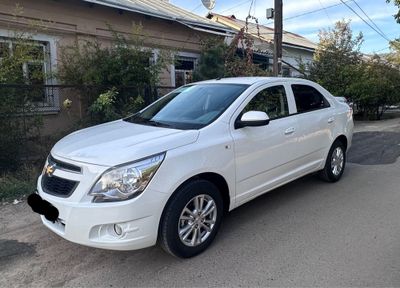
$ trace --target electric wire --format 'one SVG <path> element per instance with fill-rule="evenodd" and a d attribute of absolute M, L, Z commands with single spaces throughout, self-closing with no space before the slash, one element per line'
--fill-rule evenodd
<path fill-rule="evenodd" d="M 374 27 L 367 21 L 356 12 L 352 7 L 342 0 L 339 0 L 347 7 L 366 24 L 372 29 L 379 35 L 384 39 L 389 42 L 391 42 L 391 40 L 389 38 L 382 34 Z"/>
<path fill-rule="evenodd" d="M 319 0 L 319 3 L 320 5 L 323 9 L 325 13 L 332 25 L 334 25 L 333 21 L 332 21 L 331 17 L 330 17 L 328 12 L 327 9 L 326 10 L 324 6 L 321 1 L 322 0 Z"/>
<path fill-rule="evenodd" d="M 242 2 L 241 2 L 238 4 L 234 6 L 233 6 L 230 8 L 225 9 L 219 12 L 221 14 L 225 13 L 226 12 L 234 9 L 250 2 L 250 1 L 254 1 L 252 0 L 246 0 Z"/>
<path fill-rule="evenodd" d="M 332 4 L 334 5 L 327 6 L 323 8 L 312 10 L 299 14 L 297 14 L 293 16 L 283 18 L 283 20 L 289 20 L 297 18 L 311 14 L 319 12 L 332 8 L 342 5 L 342 3 L 338 3 L 336 4 Z M 275 22 L 271 21 L 264 24 L 262 25 L 269 25 L 274 23 Z M 347 0 L 343 2 L 348 2 L 352 0 Z"/>
<path fill-rule="evenodd" d="M 377 25 L 369 16 L 359 4 L 354 0 L 352 0 L 356 5 L 369 20 L 381 33 L 382 34 L 388 38 L 387 36 Z"/>
<path fill-rule="evenodd" d="M 254 0 L 252 0 L 250 5 L 248 14 L 250 17 L 252 7 L 254 3 Z"/>
<path fill-rule="evenodd" d="M 195 8 L 190 11 L 190 12 L 194 12 L 195 11 L 202 6 L 202 3 L 200 3 L 200 4 L 195 7 Z"/>

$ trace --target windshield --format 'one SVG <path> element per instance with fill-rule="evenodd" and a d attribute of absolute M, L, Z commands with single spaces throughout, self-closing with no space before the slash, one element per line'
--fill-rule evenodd
<path fill-rule="evenodd" d="M 123 120 L 134 123 L 179 129 L 199 129 L 210 124 L 218 118 L 250 85 L 232 84 L 196 84 L 182 87 L 170 93 L 141 111 Z"/>

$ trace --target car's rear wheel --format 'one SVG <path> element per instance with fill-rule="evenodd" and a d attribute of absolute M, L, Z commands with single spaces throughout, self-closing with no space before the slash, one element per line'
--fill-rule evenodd
<path fill-rule="evenodd" d="M 324 180 L 328 182 L 335 182 L 339 180 L 342 176 L 345 168 L 346 160 L 346 150 L 344 144 L 338 140 L 333 143 L 331 147 L 327 157 L 324 169 L 320 171 L 319 176 Z"/>
<path fill-rule="evenodd" d="M 159 242 L 165 251 L 177 257 L 188 258 L 196 255 L 204 251 L 211 243 L 215 237 L 221 222 L 223 211 L 223 201 L 220 193 L 217 187 L 213 184 L 205 180 L 196 180 L 186 184 L 174 194 L 165 209 L 160 223 Z"/>

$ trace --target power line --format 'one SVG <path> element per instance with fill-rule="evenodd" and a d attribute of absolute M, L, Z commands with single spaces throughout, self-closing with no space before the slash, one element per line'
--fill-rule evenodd
<path fill-rule="evenodd" d="M 250 5 L 248 14 L 250 17 L 252 7 L 254 3 L 254 0 L 252 0 Z"/>
<path fill-rule="evenodd" d="M 362 12 L 369 20 L 381 33 L 382 34 L 387 38 L 388 38 L 387 36 L 376 24 L 368 15 L 362 8 L 355 0 L 352 0 Z"/>
<path fill-rule="evenodd" d="M 253 9 L 253 15 L 251 16 L 255 16 L 256 10 L 257 0 L 254 0 Z"/>
<path fill-rule="evenodd" d="M 282 20 L 289 20 L 304 16 L 315 13 L 319 12 L 332 8 L 342 5 L 342 3 L 337 3 L 339 4 L 335 4 L 322 8 L 309 11 L 303 13 L 288 17 L 287 17 Z M 273 24 L 273 21 L 269 22 L 262 25 L 265 25 Z M 352 0 L 347 0 L 344 2 L 348 2 Z"/>
<path fill-rule="evenodd" d="M 373 51 L 376 52 L 374 53 L 379 52 L 390 49 L 390 46 L 388 46 L 388 47 L 377 50 Z"/>
<path fill-rule="evenodd" d="M 379 35 L 387 41 L 390 42 L 392 41 L 384 35 L 382 34 L 374 27 L 363 18 L 350 6 L 342 0 L 339 0 L 355 14 L 366 24 L 372 29 Z"/>
<path fill-rule="evenodd" d="M 321 0 L 319 0 L 320 5 L 323 9 L 328 18 L 332 25 L 334 24 L 332 20 L 329 15 L 329 14 L 327 10 L 322 3 Z"/>
<path fill-rule="evenodd" d="M 190 11 L 191 12 L 193 12 L 202 6 L 202 3 L 200 3 L 200 4 L 195 7 L 195 8 Z"/>
<path fill-rule="evenodd" d="M 221 14 L 226 13 L 224 12 L 229 11 L 245 4 L 251 2 L 249 1 L 254 1 L 252 0 L 246 0 L 242 2 L 241 2 L 238 4 L 232 7 L 219 12 Z"/>

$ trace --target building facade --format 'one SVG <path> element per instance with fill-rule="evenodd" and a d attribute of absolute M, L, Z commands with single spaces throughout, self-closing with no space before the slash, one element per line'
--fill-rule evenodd
<path fill-rule="evenodd" d="M 55 85 L 60 84 L 55 77 L 51 77 L 57 70 L 61 47 L 69 45 L 80 39 L 95 38 L 106 45 L 112 38 L 110 27 L 116 32 L 127 35 L 132 33 L 134 25 L 141 25 L 142 33 L 145 37 L 145 45 L 153 50 L 154 61 L 161 48 L 175 52 L 176 62 L 162 72 L 159 84 L 163 86 L 178 87 L 191 81 L 192 74 L 200 55 L 202 39 L 213 37 L 223 38 L 230 37 L 234 31 L 227 27 L 174 6 L 167 1 L 151 0 L 53 0 L 20 0 L 17 5 L 14 0 L 0 0 L 0 61 L 3 54 L 14 49 L 17 44 L 13 40 L 14 31 L 29 29 L 33 23 L 40 28 L 39 32 L 32 33 L 33 45 L 37 46 L 38 56 L 35 61 L 24 63 L 22 69 L 27 78 L 37 71 L 43 71 L 47 76 L 33 84 Z M 45 95 L 44 104 L 38 109 L 46 115 L 44 119 L 47 133 L 51 133 L 67 128 L 72 118 L 81 117 L 83 112 L 77 95 L 68 95 L 75 105 L 67 112 L 62 109 L 62 104 L 67 96 L 49 88 Z"/>

